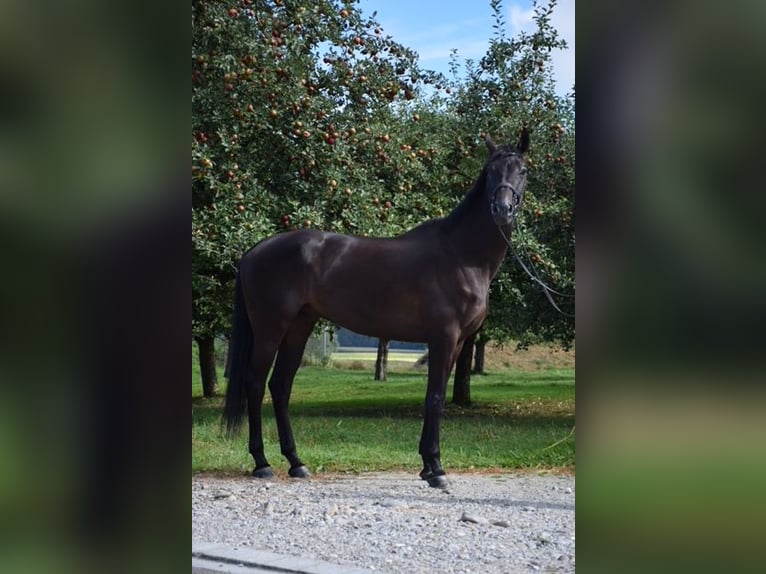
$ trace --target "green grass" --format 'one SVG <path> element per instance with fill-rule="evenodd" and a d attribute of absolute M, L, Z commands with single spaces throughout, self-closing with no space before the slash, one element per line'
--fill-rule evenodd
<path fill-rule="evenodd" d="M 313 472 L 357 472 L 400 469 L 419 470 L 422 463 L 417 451 L 421 428 L 426 376 L 423 372 L 389 372 L 389 381 L 380 383 L 372 380 L 372 372 L 304 366 L 295 379 L 290 413 L 299 454 Z M 562 369 L 537 372 L 502 372 L 472 378 L 472 397 L 475 404 L 469 408 L 460 408 L 448 403 L 441 432 L 442 461 L 446 469 L 544 468 L 573 466 L 575 461 L 574 420 L 574 369 Z M 224 437 L 219 424 L 223 398 L 202 399 L 198 368 L 193 364 L 192 377 L 193 399 L 192 470 L 239 473 L 252 468 L 252 459 L 248 452 L 246 430 L 233 438 Z M 278 439 L 268 392 L 264 407 L 264 440 L 267 457 L 278 473 L 286 472 L 286 462 L 279 452 Z"/>

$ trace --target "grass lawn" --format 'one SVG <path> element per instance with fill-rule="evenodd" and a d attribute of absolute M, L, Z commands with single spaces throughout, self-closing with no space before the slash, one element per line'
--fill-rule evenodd
<path fill-rule="evenodd" d="M 303 366 L 296 377 L 290 411 L 299 454 L 313 472 L 358 472 L 395 469 L 420 470 L 421 461 L 418 451 L 426 380 L 424 372 L 391 372 L 387 382 L 374 382 L 371 371 Z M 532 371 L 501 371 L 472 378 L 472 408 L 460 408 L 448 403 L 441 433 L 442 462 L 447 470 L 470 469 L 571 467 L 575 464 L 574 415 L 574 368 Z M 221 397 L 206 399 L 201 396 L 198 367 L 193 360 L 192 375 L 193 426 L 192 431 L 192 471 L 239 473 L 252 469 L 253 463 L 248 451 L 246 426 L 237 437 L 225 438 L 220 427 Z M 264 440 L 267 457 L 278 474 L 286 475 L 287 464 L 280 452 L 268 391 L 264 406 Z"/>

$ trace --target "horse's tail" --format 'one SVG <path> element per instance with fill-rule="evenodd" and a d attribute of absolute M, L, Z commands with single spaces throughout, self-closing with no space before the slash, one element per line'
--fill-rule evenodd
<path fill-rule="evenodd" d="M 247 378 L 253 343 L 253 335 L 245 304 L 240 274 L 239 272 L 236 279 L 232 327 L 228 351 L 226 373 L 228 380 L 223 415 L 227 434 L 231 434 L 240 427 L 247 407 Z"/>

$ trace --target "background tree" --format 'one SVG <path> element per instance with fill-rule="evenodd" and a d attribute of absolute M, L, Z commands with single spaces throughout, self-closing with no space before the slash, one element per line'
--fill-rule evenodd
<path fill-rule="evenodd" d="M 486 345 L 489 340 L 487 336 L 480 330 L 477 334 L 474 341 L 473 358 L 473 366 L 470 370 L 471 374 L 477 374 L 482 375 L 486 374 L 485 367 L 485 355 Z"/>
<path fill-rule="evenodd" d="M 379 339 L 378 343 L 377 354 L 375 365 L 375 369 L 374 380 L 379 381 L 387 381 L 388 365 L 389 340 L 383 339 Z"/>

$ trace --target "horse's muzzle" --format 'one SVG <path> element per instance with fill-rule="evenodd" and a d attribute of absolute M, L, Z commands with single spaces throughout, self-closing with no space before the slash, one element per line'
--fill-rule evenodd
<path fill-rule="evenodd" d="M 497 215 L 493 215 L 493 220 L 496 225 L 505 227 L 509 227 L 513 228 L 515 224 L 516 218 L 514 214 L 508 214 L 507 216 Z"/>
<path fill-rule="evenodd" d="M 495 190 L 493 200 L 491 203 L 490 209 L 492 217 L 496 225 L 509 226 L 513 224 L 517 216 L 520 206 L 521 200 L 520 196 L 513 187 L 507 184 L 502 184 Z M 511 189 L 510 200 L 505 198 L 498 199 L 498 193 L 499 189 L 505 187 Z"/>

